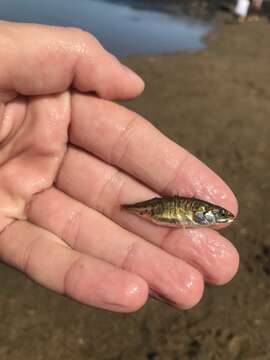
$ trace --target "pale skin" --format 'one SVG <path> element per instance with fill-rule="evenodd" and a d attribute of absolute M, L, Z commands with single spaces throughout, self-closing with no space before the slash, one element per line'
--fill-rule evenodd
<path fill-rule="evenodd" d="M 120 209 L 120 204 L 146 200 L 158 194 L 194 196 L 210 201 L 237 213 L 237 202 L 230 189 L 216 174 L 185 150 L 168 139 L 138 114 L 112 102 L 117 99 L 131 99 L 143 92 L 144 82 L 101 47 L 93 36 L 77 29 L 0 22 L 0 150 L 0 257 L 2 261 L 22 271 L 39 284 L 87 305 L 119 312 L 132 312 L 143 306 L 151 294 L 156 293 L 180 309 L 189 309 L 201 300 L 205 281 L 218 285 L 229 282 L 238 270 L 238 253 L 230 242 L 213 229 L 173 229 L 157 226 Z"/>

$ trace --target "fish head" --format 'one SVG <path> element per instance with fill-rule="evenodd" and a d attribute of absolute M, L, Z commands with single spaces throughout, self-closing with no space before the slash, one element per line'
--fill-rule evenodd
<path fill-rule="evenodd" d="M 234 221 L 235 217 L 231 212 L 221 207 L 209 205 L 210 206 L 203 207 L 197 210 L 194 215 L 193 218 L 195 225 L 199 225 L 203 226 L 204 225 L 208 226 L 222 224 L 228 224 Z"/>

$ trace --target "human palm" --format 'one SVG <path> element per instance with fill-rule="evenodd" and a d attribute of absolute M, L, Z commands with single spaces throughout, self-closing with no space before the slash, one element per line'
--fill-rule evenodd
<path fill-rule="evenodd" d="M 237 203 L 229 188 L 210 170 L 197 159 L 161 134 L 149 123 L 138 115 L 112 102 L 113 99 L 127 99 L 139 95 L 143 89 L 143 82 L 102 48 L 95 38 L 79 30 L 0 22 L 0 57 L 1 61 L 0 80 L 0 201 L 0 259 L 21 270 L 42 285 L 86 304 L 110 310 L 127 312 L 136 310 L 144 304 L 149 295 L 162 299 L 180 308 L 188 308 L 196 304 L 202 296 L 204 280 L 218 285 L 230 281 L 238 268 L 238 255 L 232 244 L 215 231 L 208 229 L 169 229 L 157 226 L 120 209 L 120 204 L 147 199 L 158 194 L 182 194 L 206 199 L 236 212 Z"/>

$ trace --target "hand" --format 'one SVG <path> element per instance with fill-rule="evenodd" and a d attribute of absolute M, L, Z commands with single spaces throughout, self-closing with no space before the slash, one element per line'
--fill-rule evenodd
<path fill-rule="evenodd" d="M 205 280 L 215 284 L 224 284 L 233 277 L 238 267 L 238 254 L 232 245 L 218 233 L 209 229 L 169 229 L 149 223 L 120 209 L 120 204 L 138 201 L 152 197 L 157 193 L 193 195 L 220 205 L 236 213 L 237 203 L 229 188 L 208 168 L 186 151 L 168 139 L 139 115 L 109 101 L 113 99 L 128 99 L 139 95 L 143 89 L 143 81 L 103 49 L 94 37 L 77 29 L 51 27 L 0 22 L 0 120 L 1 151 L 0 156 L 0 259 L 20 270 L 45 287 L 69 296 L 85 304 L 120 312 L 135 311 L 147 301 L 149 295 L 160 297 L 179 308 L 190 308 L 201 299 Z"/>

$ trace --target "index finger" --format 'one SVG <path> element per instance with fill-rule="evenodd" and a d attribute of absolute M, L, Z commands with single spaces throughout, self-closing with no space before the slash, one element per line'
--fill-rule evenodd
<path fill-rule="evenodd" d="M 144 86 L 143 81 L 132 71 L 128 69 L 102 47 L 95 37 L 88 33 L 79 29 L 48 26 L 35 24 L 22 24 L 0 21 L 0 101 L 9 101 L 18 93 L 24 95 L 41 95 L 62 92 L 72 86 L 82 92 L 94 91 L 100 96 L 107 99 L 124 99 L 131 98 L 140 94 Z"/>
<path fill-rule="evenodd" d="M 94 154 L 108 163 L 122 169 L 141 181 L 160 194 L 169 195 L 177 194 L 204 199 L 226 208 L 235 214 L 237 213 L 237 202 L 231 190 L 213 171 L 184 149 L 166 137 L 147 121 L 137 114 L 119 105 L 103 100 L 74 93 L 72 101 L 73 113 L 70 131 L 70 139 L 72 143 Z"/>

